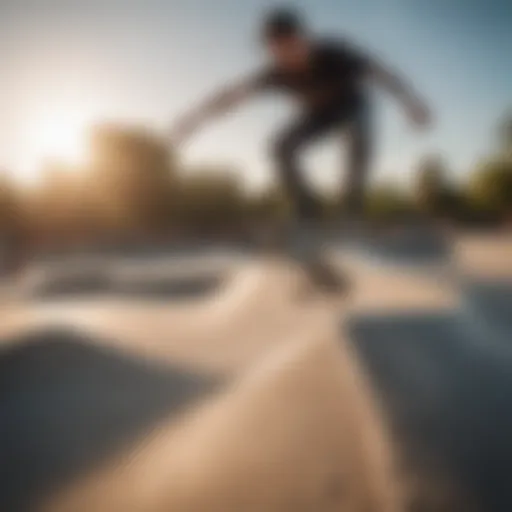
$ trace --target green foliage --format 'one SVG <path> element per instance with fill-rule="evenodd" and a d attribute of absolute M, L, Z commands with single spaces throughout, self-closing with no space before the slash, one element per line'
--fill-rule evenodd
<path fill-rule="evenodd" d="M 468 191 L 468 195 L 471 205 L 482 213 L 493 217 L 500 220 L 512 213 L 512 159 L 503 157 L 488 160 L 481 165 L 472 176 L 469 182 Z"/>
<path fill-rule="evenodd" d="M 512 159 L 512 108 L 504 116 L 499 124 L 498 131 L 498 137 L 499 143 L 498 150 L 501 155 Z"/>
<path fill-rule="evenodd" d="M 290 204 L 283 191 L 276 187 L 268 187 L 251 198 L 250 197 L 248 207 L 252 220 L 260 222 L 282 221 L 289 217 L 291 212 Z"/>
<path fill-rule="evenodd" d="M 158 229 L 166 227 L 170 221 L 172 206 L 176 198 L 176 165 L 164 141 L 144 129 L 121 127 L 107 125 L 98 127 L 92 133 L 90 139 L 91 166 L 88 170 L 89 181 L 87 185 L 97 204 L 102 210 L 107 223 L 111 226 L 121 229 L 135 229 L 139 230 Z"/>
<path fill-rule="evenodd" d="M 231 226 L 239 222 L 244 212 L 244 198 L 241 184 L 235 173 L 216 168 L 203 168 L 189 171 L 181 174 L 176 184 L 176 199 L 174 212 L 177 222 L 191 229 L 217 229 L 223 226 Z"/>
<path fill-rule="evenodd" d="M 431 155 L 421 160 L 417 173 L 414 194 L 419 209 L 425 214 L 432 216 L 439 216 L 445 214 L 448 206 L 449 187 L 447 181 L 447 171 L 443 162 L 439 156 Z"/>
<path fill-rule="evenodd" d="M 32 237 L 55 241 L 122 234 L 214 233 L 240 231 L 251 225 L 278 223 L 290 217 L 291 207 L 282 190 L 274 186 L 252 195 L 245 193 L 239 173 L 232 169 L 209 166 L 185 170 L 177 161 L 167 143 L 156 135 L 142 128 L 113 125 L 103 125 L 95 128 L 90 135 L 89 144 L 90 161 L 85 169 L 70 169 L 57 162 L 46 162 L 43 170 L 44 180 L 39 189 L 23 197 L 5 178 L 0 177 L 0 232 L 31 234 Z M 446 165 L 440 158 L 430 155 L 420 161 L 412 191 L 402 191 L 392 184 L 382 185 L 369 191 L 366 204 L 367 215 L 372 221 L 391 222 L 419 215 L 448 217 L 458 221 L 471 222 L 484 220 L 497 222 L 512 216 L 512 115 L 508 114 L 499 126 L 497 150 L 472 172 L 468 181 L 457 187 L 450 184 Z M 339 206 L 339 197 L 328 195 L 323 198 L 326 215 L 331 217 Z"/>
<path fill-rule="evenodd" d="M 4 175 L 0 174 L 0 245 L 2 249 L 0 256 L 0 266 L 2 272 L 8 269 L 11 265 L 16 266 L 18 258 L 18 251 L 23 251 L 23 245 L 28 238 L 26 213 L 25 209 L 24 201 L 19 190 Z M 7 249 L 10 254 L 10 256 L 3 251 Z"/>
<path fill-rule="evenodd" d="M 5 176 L 0 175 L 0 232 L 10 229 L 11 225 L 16 221 L 18 205 L 18 199 L 16 191 L 14 187 Z"/>
<path fill-rule="evenodd" d="M 401 192 L 391 185 L 382 185 L 371 190 L 367 197 L 366 206 L 366 210 L 369 217 L 372 221 L 388 222 L 397 220 L 409 216 L 414 213 L 414 207 L 409 197 L 405 193 Z"/>

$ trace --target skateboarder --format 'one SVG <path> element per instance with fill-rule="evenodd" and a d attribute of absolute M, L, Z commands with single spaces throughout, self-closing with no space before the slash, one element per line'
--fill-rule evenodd
<path fill-rule="evenodd" d="M 430 117 L 428 108 L 408 84 L 374 59 L 366 55 L 344 40 L 327 40 L 314 36 L 297 13 L 287 10 L 276 10 L 269 14 L 262 25 L 262 39 L 270 58 L 267 67 L 214 95 L 201 106 L 184 116 L 174 129 L 174 142 L 180 143 L 193 133 L 201 124 L 233 108 L 254 94 L 275 90 L 291 95 L 298 100 L 300 112 L 294 121 L 273 139 L 273 157 L 279 180 L 290 199 L 297 219 L 301 221 L 315 220 L 320 214 L 320 203 L 303 179 L 298 160 L 303 149 L 333 132 L 348 135 L 348 163 L 344 202 L 344 215 L 357 218 L 362 212 L 365 189 L 368 179 L 370 159 L 372 152 L 372 124 L 368 93 L 366 86 L 368 82 L 374 82 L 392 94 L 403 106 L 410 120 L 418 127 L 427 125 Z"/>
<path fill-rule="evenodd" d="M 253 95 L 269 91 L 279 91 L 298 99 L 299 112 L 296 118 L 273 139 L 272 152 L 279 180 L 290 200 L 299 228 L 298 235 L 292 245 L 294 254 L 308 263 L 308 270 L 317 282 L 346 288 L 346 279 L 338 280 L 334 271 L 318 254 L 315 225 L 321 214 L 321 203 L 305 182 L 299 164 L 299 157 L 303 149 L 333 132 L 348 135 L 348 163 L 342 219 L 358 220 L 362 212 L 372 150 L 372 124 L 367 84 L 374 81 L 400 101 L 413 124 L 420 127 L 428 124 L 430 118 L 428 108 L 408 84 L 374 59 L 360 51 L 347 41 L 319 38 L 312 34 L 305 23 L 297 13 L 287 10 L 277 10 L 270 13 L 262 25 L 262 40 L 269 55 L 269 62 L 265 68 L 215 94 L 203 104 L 183 117 L 174 129 L 174 142 L 179 144 L 205 122 L 233 108 Z"/>

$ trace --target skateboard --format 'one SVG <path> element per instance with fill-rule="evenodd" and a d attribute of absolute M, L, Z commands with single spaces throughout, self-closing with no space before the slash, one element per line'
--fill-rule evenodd
<path fill-rule="evenodd" d="M 331 262 L 325 249 L 325 245 L 329 238 L 327 231 L 318 226 L 305 226 L 297 225 L 295 226 L 279 227 L 259 233 L 258 245 L 268 254 L 285 258 L 297 265 L 306 276 L 311 286 L 311 290 L 324 294 L 338 294 L 345 295 L 350 291 L 350 279 Z"/>

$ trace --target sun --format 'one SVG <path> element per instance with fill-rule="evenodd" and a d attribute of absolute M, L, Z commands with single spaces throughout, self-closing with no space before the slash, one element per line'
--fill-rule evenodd
<path fill-rule="evenodd" d="M 43 113 L 30 123 L 24 142 L 24 149 L 20 164 L 17 172 L 19 180 L 28 185 L 33 185 L 38 183 L 42 176 L 42 170 L 46 161 L 53 160 L 63 164 L 71 170 L 79 170 L 86 160 L 86 132 L 92 120 L 89 114 L 76 108 L 67 108 Z"/>

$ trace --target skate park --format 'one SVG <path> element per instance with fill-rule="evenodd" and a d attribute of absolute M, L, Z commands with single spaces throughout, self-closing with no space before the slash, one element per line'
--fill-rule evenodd
<path fill-rule="evenodd" d="M 507 438 L 512 422 L 510 312 L 512 242 L 508 236 L 461 236 L 448 249 L 407 252 L 407 245 L 357 251 L 333 246 L 332 258 L 354 276 L 354 288 L 349 297 L 297 293 L 309 286 L 305 274 L 289 260 L 222 248 L 183 258 L 166 254 L 89 256 L 73 261 L 44 262 L 30 270 L 15 292 L 4 295 L 1 368 L 2 449 L 1 510 L 146 510 L 150 511 L 249 510 L 261 511 L 316 510 L 465 510 L 507 510 L 512 501 L 507 478 L 512 455 Z"/>
<path fill-rule="evenodd" d="M 512 509 L 511 470 L 512 458 L 512 128 L 510 55 L 512 10 L 501 1 L 427 2 L 301 0 L 295 8 L 267 0 L 62 2 L 53 0 L 0 3 L 2 81 L 0 141 L 0 512 L 508 512 Z M 342 288 L 324 288 L 312 268 L 319 262 Z"/>

